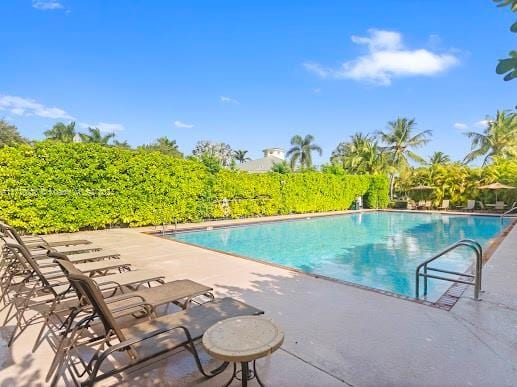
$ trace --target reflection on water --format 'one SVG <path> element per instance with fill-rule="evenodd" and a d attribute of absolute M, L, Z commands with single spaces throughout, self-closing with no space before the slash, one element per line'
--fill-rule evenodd
<path fill-rule="evenodd" d="M 179 233 L 171 238 L 206 247 L 296 268 L 301 270 L 413 297 L 415 269 L 418 264 L 459 239 L 470 238 L 484 245 L 501 231 L 508 221 L 502 225 L 499 218 L 491 217 L 465 216 L 395 212 L 391 213 L 378 212 L 326 217 L 230 228 L 222 228 L 209 231 Z M 441 259 L 433 266 L 456 271 L 464 271 L 470 266 L 473 256 L 471 250 L 459 248 Z M 429 299 L 435 299 L 447 289 L 449 283 L 430 280 Z"/>

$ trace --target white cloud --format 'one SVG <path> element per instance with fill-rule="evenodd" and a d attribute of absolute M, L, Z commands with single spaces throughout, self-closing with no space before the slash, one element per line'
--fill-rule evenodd
<path fill-rule="evenodd" d="M 121 124 L 117 123 L 113 123 L 99 122 L 95 124 L 91 124 L 83 122 L 79 122 L 78 125 L 81 128 L 85 129 L 90 127 L 93 128 L 97 128 L 102 132 L 106 132 L 110 133 L 117 132 L 124 130 L 124 126 Z"/>
<path fill-rule="evenodd" d="M 178 128 L 193 128 L 194 126 L 193 124 L 189 124 L 182 122 L 178 120 L 177 119 L 174 123 L 174 126 Z"/>
<path fill-rule="evenodd" d="M 486 128 L 488 125 L 489 121 L 486 119 L 482 119 L 484 120 L 477 121 L 475 124 L 476 127 L 482 128 Z"/>
<path fill-rule="evenodd" d="M 19 116 L 35 116 L 54 119 L 64 119 L 71 120 L 74 118 L 62 109 L 55 107 L 48 107 L 34 100 L 16 96 L 0 95 L 0 111 L 7 111 L 12 114 Z"/>
<path fill-rule="evenodd" d="M 445 71 L 451 67 L 458 64 L 459 60 L 454 55 L 445 53 L 443 54 L 435 53 L 425 49 L 409 49 L 404 46 L 402 36 L 399 32 L 371 29 L 368 36 L 352 36 L 351 39 L 354 43 L 368 46 L 368 54 L 360 56 L 355 59 L 342 63 L 337 69 L 324 67 L 317 63 L 304 63 L 304 68 L 322 78 L 341 79 L 350 79 L 360 81 L 366 81 L 382 85 L 390 85 L 393 78 L 408 76 L 431 76 Z"/>
<path fill-rule="evenodd" d="M 468 125 L 464 123 L 461 122 L 457 122 L 453 124 L 453 127 L 459 130 L 464 130 L 468 129 Z"/>
<path fill-rule="evenodd" d="M 239 101 L 233 98 L 225 96 L 220 96 L 220 101 L 223 103 L 228 103 L 239 104 Z"/>
<path fill-rule="evenodd" d="M 63 9 L 64 7 L 59 1 L 55 0 L 33 0 L 32 5 L 33 8 L 41 10 L 52 10 Z"/>

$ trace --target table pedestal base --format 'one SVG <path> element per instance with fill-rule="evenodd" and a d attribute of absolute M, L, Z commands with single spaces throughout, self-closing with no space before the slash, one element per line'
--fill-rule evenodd
<path fill-rule="evenodd" d="M 234 379 L 240 380 L 243 387 L 247 387 L 249 380 L 256 379 L 258 383 L 261 387 L 265 387 L 259 378 L 259 377 L 256 371 L 256 365 L 254 360 L 253 363 L 253 370 L 249 370 L 249 362 L 244 362 L 240 363 L 242 368 L 237 372 L 237 364 L 233 362 L 233 371 L 231 379 L 226 383 L 224 387 L 228 387 Z"/>

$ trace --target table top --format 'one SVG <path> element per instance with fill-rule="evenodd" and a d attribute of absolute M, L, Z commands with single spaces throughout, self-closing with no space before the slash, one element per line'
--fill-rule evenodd
<path fill-rule="evenodd" d="M 284 336 L 282 329 L 280 328 L 268 318 L 261 316 L 242 316 L 231 318 L 218 322 L 207 330 L 203 336 L 202 342 L 207 353 L 218 360 L 234 362 L 248 362 L 269 355 L 278 349 L 283 344 Z"/>

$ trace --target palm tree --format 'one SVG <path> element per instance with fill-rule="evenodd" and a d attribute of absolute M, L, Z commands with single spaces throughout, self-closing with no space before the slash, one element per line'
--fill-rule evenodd
<path fill-rule="evenodd" d="M 433 131 L 427 130 L 414 134 L 416 124 L 415 119 L 401 118 L 400 117 L 393 121 L 388 122 L 388 131 L 378 131 L 377 136 L 384 145 L 381 149 L 387 153 L 388 161 L 392 169 L 390 172 L 390 197 L 393 198 L 394 183 L 397 172 L 403 172 L 409 168 L 409 159 L 420 163 L 424 163 L 424 159 L 412 151 L 413 148 L 417 148 L 424 145 L 429 141 Z"/>
<path fill-rule="evenodd" d="M 179 148 L 176 142 L 176 140 L 172 140 L 165 136 L 158 138 L 152 143 L 147 145 L 140 146 L 139 149 L 149 150 L 153 151 L 157 151 L 170 156 L 181 158 L 183 158 L 183 153 L 179 151 Z"/>
<path fill-rule="evenodd" d="M 81 134 L 79 134 L 83 142 L 90 143 L 108 144 L 111 139 L 115 137 L 115 133 L 109 133 L 103 136 L 99 128 L 94 128 L 88 127 L 89 134 L 79 133 Z"/>
<path fill-rule="evenodd" d="M 374 174 L 386 172 L 387 167 L 386 162 L 386 156 L 381 150 L 373 137 L 359 132 L 351 136 L 350 142 L 343 142 L 339 144 L 332 154 L 331 158 L 331 162 L 335 164 L 339 162 L 347 172 L 355 174 Z"/>
<path fill-rule="evenodd" d="M 479 157 L 484 157 L 483 166 L 490 162 L 495 157 L 504 157 L 513 158 L 517 157 L 517 112 L 497 111 L 495 119 L 487 118 L 488 124 L 486 128 L 482 133 L 474 132 L 469 132 L 465 133 L 472 141 L 472 149 L 470 153 L 466 155 L 464 162 L 468 163 Z"/>
<path fill-rule="evenodd" d="M 432 154 L 429 158 L 429 160 L 428 164 L 432 166 L 438 165 L 441 164 L 446 164 L 450 162 L 451 161 L 450 156 L 440 151 L 437 151 Z"/>
<path fill-rule="evenodd" d="M 247 161 L 252 160 L 250 158 L 245 155 L 249 152 L 246 150 L 234 150 L 233 153 L 234 159 L 241 163 L 241 164 Z"/>
<path fill-rule="evenodd" d="M 296 135 L 292 137 L 291 142 L 292 148 L 286 153 L 286 157 L 290 157 L 290 165 L 292 170 L 294 170 L 297 163 L 299 163 L 302 170 L 306 168 L 309 169 L 312 167 L 312 152 L 315 151 L 321 156 L 322 152 L 322 148 L 319 146 L 313 143 L 314 139 L 313 135 L 307 134 L 304 139 L 300 135 Z"/>
<path fill-rule="evenodd" d="M 286 161 L 282 161 L 277 163 L 275 162 L 274 162 L 271 168 L 271 171 L 274 172 L 282 174 L 285 174 L 290 172 L 290 168 Z"/>
<path fill-rule="evenodd" d="M 116 147 L 126 149 L 131 149 L 131 147 L 129 143 L 126 140 L 122 141 L 114 140 L 113 142 L 113 146 Z"/>
<path fill-rule="evenodd" d="M 68 124 L 65 124 L 61 122 L 54 124 L 52 128 L 44 132 L 44 134 L 47 139 L 60 141 L 63 142 L 72 142 L 75 135 L 76 135 L 75 126 L 75 122 L 73 121 Z"/>

